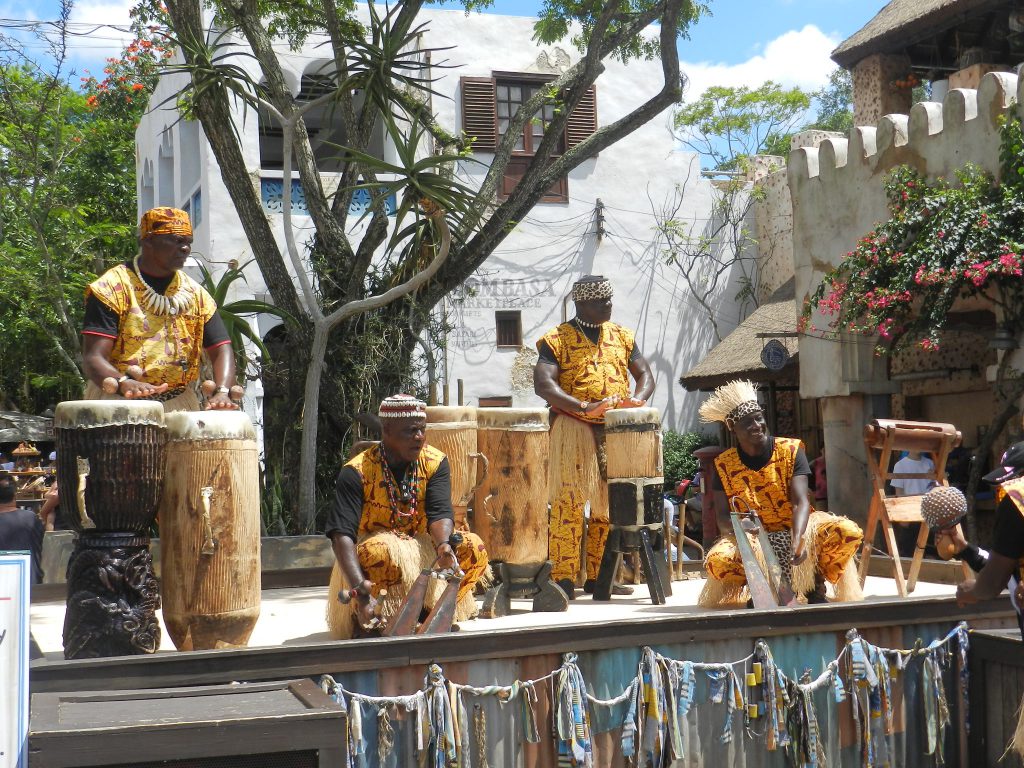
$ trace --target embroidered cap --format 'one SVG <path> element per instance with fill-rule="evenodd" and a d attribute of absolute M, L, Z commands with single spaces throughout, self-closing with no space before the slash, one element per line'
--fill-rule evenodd
<path fill-rule="evenodd" d="M 144 239 L 153 235 L 172 234 L 189 236 L 193 234 L 189 216 L 185 211 L 179 209 L 167 207 L 152 208 L 144 213 L 139 225 L 140 237 Z"/>
<path fill-rule="evenodd" d="M 571 298 L 575 302 L 612 298 L 613 294 L 613 288 L 611 282 L 601 275 L 586 275 L 572 285 Z"/>
<path fill-rule="evenodd" d="M 414 418 L 426 416 L 426 403 L 413 396 L 405 394 L 395 394 L 381 401 L 378 414 L 379 418 Z"/>

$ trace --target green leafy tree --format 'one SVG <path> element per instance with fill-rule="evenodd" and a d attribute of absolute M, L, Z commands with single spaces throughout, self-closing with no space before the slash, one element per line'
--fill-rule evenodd
<path fill-rule="evenodd" d="M 324 467 L 319 477 L 325 487 L 336 470 L 342 439 L 357 412 L 374 409 L 380 397 L 410 386 L 413 351 L 428 324 L 432 308 L 476 270 L 557 179 L 647 122 L 681 98 L 677 41 L 706 8 L 693 0 L 609 0 L 593 3 L 548 2 L 536 28 L 536 38 L 550 44 L 571 33 L 582 54 L 576 64 L 526 101 L 513 117 L 479 188 L 469 189 L 454 180 L 454 163 L 470 153 L 472 140 L 438 121 L 430 106 L 432 69 L 412 43 L 423 29 L 423 0 L 408 0 L 379 15 L 371 4 L 369 24 L 361 24 L 349 3 L 212 2 L 218 33 L 204 29 L 202 0 L 167 0 L 169 33 L 181 51 L 191 84 L 178 97 L 186 113 L 200 120 L 253 253 L 276 304 L 298 320 L 288 332 L 291 418 L 285 420 L 300 428 L 282 439 L 281 461 L 293 463 L 298 442 L 298 519 L 305 530 L 315 526 L 318 455 Z M 284 249 L 279 248 L 245 164 L 230 106 L 242 100 L 279 125 L 284 135 L 284 178 L 297 171 L 315 232 L 309 261 L 299 249 L 290 216 L 290 185 L 284 184 Z M 555 154 L 570 116 L 605 67 L 608 57 L 660 56 L 664 76 L 652 96 L 566 152 Z M 333 90 L 312 101 L 298 102 L 287 87 L 278 43 L 282 36 L 296 46 L 312 31 L 327 35 L 324 49 L 333 55 Z M 310 109 L 326 106 L 344 130 L 345 145 L 336 147 L 342 167 L 337 191 L 324 189 L 303 117 Z M 534 157 L 512 195 L 496 203 L 496 193 L 513 153 L 515 136 L 547 105 L 556 106 Z M 382 126 L 396 149 L 397 161 L 387 165 L 369 151 L 374 126 Z M 354 192 L 369 190 L 373 203 L 356 236 L 347 211 Z M 390 225 L 384 201 L 393 193 L 398 201 L 397 226 Z M 238 62 L 238 55 L 252 56 L 259 73 L 258 84 Z M 160 7 L 149 6 L 139 18 L 161 21 Z M 230 37 L 245 42 L 245 55 L 222 44 Z M 654 23 L 660 28 L 653 41 L 643 34 Z M 327 358 L 345 360 L 345 366 L 325 366 Z M 322 421 L 328 439 L 318 441 Z"/>
<path fill-rule="evenodd" d="M 664 259 L 677 268 L 694 300 L 704 311 L 716 341 L 721 341 L 718 304 L 723 289 L 734 280 L 739 286 L 736 298 L 741 318 L 757 306 L 758 243 L 750 228 L 751 208 L 761 194 L 757 184 L 750 181 L 755 155 L 788 155 L 789 137 L 811 105 L 811 96 L 798 88 L 786 89 L 769 80 L 757 88 L 714 86 L 676 112 L 673 122 L 683 143 L 700 155 L 711 169 L 707 174 L 721 177 L 714 182 L 716 198 L 710 219 L 685 218 L 682 204 L 695 180 L 689 177 L 680 182 L 673 198 L 655 211 Z"/>
<path fill-rule="evenodd" d="M 847 135 L 853 126 L 853 91 L 851 74 L 846 70 L 838 67 L 830 75 L 828 85 L 814 94 L 814 99 L 817 103 L 817 116 L 813 122 L 805 126 L 805 130 L 818 130 L 839 132 Z"/>
<path fill-rule="evenodd" d="M 746 172 L 751 157 L 758 154 L 788 155 L 788 139 L 804 118 L 811 104 L 811 95 L 799 88 L 786 89 L 771 80 L 756 88 L 717 86 L 709 87 L 700 97 L 679 109 L 674 118 L 674 124 L 684 144 L 705 158 L 714 170 Z"/>
<path fill-rule="evenodd" d="M 96 272 L 134 252 L 134 131 L 155 79 L 162 48 L 150 40 L 109 63 L 103 80 L 87 77 L 73 85 L 68 79 L 65 26 L 72 5 L 65 1 L 55 34 L 40 36 L 53 58 L 37 62 L 19 41 L 0 35 L 0 286 L 0 392 L 8 405 L 31 411 L 80 393 L 82 380 L 79 336 L 83 288 Z"/>

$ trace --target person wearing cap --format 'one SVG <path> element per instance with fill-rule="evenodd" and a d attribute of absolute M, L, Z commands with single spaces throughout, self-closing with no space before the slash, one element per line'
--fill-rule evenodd
<path fill-rule="evenodd" d="M 211 294 L 181 270 L 191 252 L 192 230 L 187 212 L 162 206 L 145 212 L 140 223 L 140 251 L 134 258 L 107 271 L 87 287 L 82 346 L 84 368 L 87 380 L 85 399 L 147 399 L 163 401 L 165 410 L 200 410 L 196 390 L 203 351 L 209 358 L 216 390 L 206 401 L 206 409 L 235 409 L 228 392 L 235 379 L 234 353 L 226 329 Z M 107 377 L 117 381 L 117 392 L 105 393 L 101 386 Z M 142 369 L 142 376 L 132 377 L 128 372 L 134 365 Z"/>
<path fill-rule="evenodd" d="M 553 565 L 551 578 L 573 599 L 580 563 L 585 507 L 589 504 L 590 513 L 586 532 L 586 575 L 583 591 L 593 593 L 609 529 L 607 484 L 603 426 L 606 412 L 613 407 L 641 407 L 654 391 L 655 380 L 648 363 L 642 355 L 631 330 L 611 322 L 613 288 L 610 281 L 599 275 L 586 275 L 573 285 L 571 295 L 576 307 L 576 316 L 546 333 L 537 343 L 539 359 L 534 371 L 535 392 L 551 407 L 549 483 L 549 557 Z M 630 594 L 629 587 L 615 586 L 612 594 Z M 635 381 L 635 391 L 630 394 L 630 375 Z"/>
<path fill-rule="evenodd" d="M 341 468 L 337 477 L 334 496 L 325 527 L 336 558 L 329 596 L 328 622 L 335 637 L 352 637 L 357 623 L 367 629 L 378 610 L 385 620 L 394 615 L 412 582 L 423 568 L 460 569 L 464 572 L 460 585 L 455 620 L 460 621 L 475 617 L 478 612 L 472 588 L 488 568 L 488 559 L 482 540 L 473 533 L 461 532 L 463 540 L 454 550 L 449 540 L 454 530 L 454 515 L 450 499 L 450 466 L 443 452 L 426 444 L 426 404 L 414 397 L 401 394 L 387 398 L 380 404 L 381 441 L 356 455 Z M 341 591 L 351 598 L 344 606 L 335 596 Z M 379 610 L 377 605 L 383 592 L 387 595 Z"/>
<path fill-rule="evenodd" d="M 978 572 L 976 579 L 966 581 L 958 585 L 956 595 L 957 602 L 961 606 L 996 597 L 1012 579 L 1017 583 L 1011 585 L 1011 600 L 1017 613 L 1019 626 L 1024 639 L 1024 583 L 1020 580 L 1024 569 L 1024 442 L 1018 442 L 1009 447 L 1000 459 L 999 466 L 983 477 L 985 481 L 997 485 L 996 494 L 998 501 L 992 537 L 992 551 L 986 552 L 968 544 L 958 529 L 946 529 L 936 532 L 936 547 L 942 543 L 940 537 L 950 537 L 953 553 L 961 556 L 973 570 Z"/>
<path fill-rule="evenodd" d="M 722 422 L 735 438 L 738 446 L 726 450 L 716 458 L 712 487 L 719 516 L 719 530 L 724 534 L 709 550 L 704 560 L 708 578 L 698 601 L 704 608 L 739 603 L 747 583 L 744 565 L 731 529 L 730 506 L 734 498 L 740 511 L 756 510 L 781 567 L 784 579 L 810 602 L 825 602 L 825 582 L 834 583 L 837 601 L 862 600 L 854 558 L 864 536 L 859 526 L 846 518 L 814 510 L 808 498 L 808 477 L 811 472 L 801 440 L 770 435 L 753 383 L 741 380 L 718 387 L 698 412 L 705 423 Z"/>

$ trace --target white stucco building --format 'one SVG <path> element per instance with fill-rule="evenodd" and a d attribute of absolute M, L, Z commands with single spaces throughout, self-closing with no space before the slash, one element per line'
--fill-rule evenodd
<path fill-rule="evenodd" d="M 658 380 L 653 402 L 662 411 L 666 428 L 685 429 L 694 427 L 699 397 L 687 394 L 676 382 L 679 373 L 694 367 L 716 340 L 675 267 L 667 263 L 656 233 L 656 216 L 685 184 L 682 203 L 673 216 L 698 234 L 713 220 L 714 187 L 701 177 L 698 156 L 680 150 L 671 132 L 671 109 L 630 135 L 572 171 L 548 201 L 537 205 L 470 280 L 439 307 L 451 326 L 443 369 L 454 401 L 457 380 L 463 380 L 466 403 L 475 404 L 482 398 L 513 398 L 517 404 L 541 404 L 529 387 L 529 360 L 524 353 L 546 331 L 574 313 L 567 297 L 571 283 L 585 273 L 603 274 L 613 281 L 616 293 L 613 320 L 632 329 Z M 217 275 L 231 259 L 244 264 L 252 255 L 199 123 L 178 120 L 172 96 L 183 84 L 179 75 L 163 78 L 152 98 L 153 108 L 140 123 L 137 133 L 139 209 L 163 204 L 189 208 L 195 224 L 195 252 Z M 475 83 L 493 98 L 497 123 L 525 91 L 565 70 L 579 55 L 569 42 L 547 48 L 532 41 L 533 19 L 464 13 L 460 10 L 430 10 L 421 15 L 428 25 L 420 44 L 425 48 L 454 47 L 443 55 L 456 69 L 437 70 L 433 106 L 440 122 L 456 132 L 462 127 L 465 83 Z M 234 107 L 246 161 L 283 249 L 281 203 L 282 183 L 280 133 L 236 102 Z M 660 61 L 608 62 L 596 85 L 596 123 L 601 126 L 626 114 L 661 89 Z M 295 94 L 315 92 L 318 72 L 328 64 L 318 40 L 310 39 L 302 52 L 281 51 L 289 83 Z M 714 299 L 723 336 L 740 320 L 734 307 L 736 287 L 727 283 Z M 480 184 L 492 155 L 481 150 L 458 171 L 470 185 Z M 312 231 L 296 179 L 292 213 L 299 243 Z M 247 282 L 233 286 L 260 299 L 272 300 L 254 263 L 247 270 Z M 307 121 L 329 142 L 332 134 L 329 114 L 321 110 Z M 254 61 L 236 57 L 232 63 L 252 68 L 253 79 L 260 78 Z M 390 150 L 381 130 L 377 149 L 386 160 Z M 326 143 L 320 169 L 331 175 Z M 258 419 L 260 387 L 256 384 L 252 406 Z M 272 324 L 258 317 L 259 332 L 265 336 Z M 531 138 L 528 125 L 522 148 L 528 153 Z"/>

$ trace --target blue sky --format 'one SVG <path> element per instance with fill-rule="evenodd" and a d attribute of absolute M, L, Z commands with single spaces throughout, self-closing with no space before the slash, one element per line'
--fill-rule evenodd
<path fill-rule="evenodd" d="M 713 13 L 694 28 L 691 41 L 683 41 L 680 46 L 683 70 L 690 76 L 691 87 L 687 95 L 692 98 L 708 85 L 758 84 L 768 79 L 812 89 L 824 84 L 833 66 L 827 55 L 837 44 L 860 28 L 886 4 L 886 0 L 709 0 Z M 80 30 L 99 24 L 126 24 L 131 3 L 123 0 L 77 0 L 71 17 Z M 104 58 L 119 52 L 116 32 L 101 28 L 85 39 L 77 39 L 72 54 L 72 64 L 78 69 L 101 70 Z M 58 5 L 53 1 L 0 0 L 0 17 L 7 19 L 47 20 L 55 18 Z M 537 0 L 496 0 L 492 12 L 514 15 L 533 15 L 541 3 Z"/>

